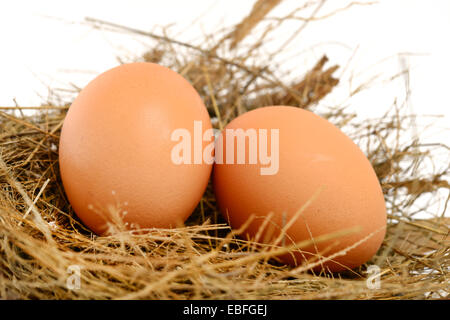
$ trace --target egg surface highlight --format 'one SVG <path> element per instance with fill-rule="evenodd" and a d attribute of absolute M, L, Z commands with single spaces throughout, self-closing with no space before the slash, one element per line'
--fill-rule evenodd
<path fill-rule="evenodd" d="M 172 154 L 175 143 L 172 136 L 173 132 L 181 129 L 193 136 L 195 123 L 200 134 L 212 128 L 208 113 L 198 93 L 182 76 L 167 68 L 153 63 L 131 63 L 116 67 L 101 74 L 89 83 L 79 94 L 70 107 L 62 128 L 59 147 L 59 160 L 62 182 L 69 201 L 75 212 L 85 225 L 98 234 L 107 232 L 107 222 L 115 223 L 117 217 L 123 219 L 128 229 L 157 227 L 162 228 L 175 227 L 184 222 L 193 211 L 201 198 L 209 180 L 212 164 L 204 163 L 174 163 Z M 206 147 L 208 141 L 203 141 L 201 147 Z"/>
<path fill-rule="evenodd" d="M 335 272 L 357 267 L 369 260 L 381 246 L 385 234 L 386 220 L 386 207 L 381 187 L 371 164 L 364 154 L 352 140 L 328 121 L 311 112 L 299 108 L 283 106 L 269 106 L 250 111 L 236 118 L 227 125 L 216 142 L 216 161 L 213 171 L 213 182 L 215 194 L 221 213 L 234 229 L 242 227 L 245 223 L 249 223 L 242 236 L 262 243 L 274 243 L 278 237 L 280 246 L 290 246 L 303 241 L 314 240 L 308 245 L 278 257 L 282 262 L 297 265 L 304 263 L 316 263 L 313 269 Z M 334 256 L 330 261 L 322 260 Z M 283 227 L 287 232 L 281 234 Z M 333 238 L 325 239 L 333 234 Z"/>

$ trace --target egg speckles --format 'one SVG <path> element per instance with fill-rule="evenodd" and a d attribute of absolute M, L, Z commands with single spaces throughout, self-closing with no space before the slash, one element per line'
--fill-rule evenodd
<path fill-rule="evenodd" d="M 355 232 L 349 233 L 337 238 L 321 241 L 302 248 L 294 254 L 281 255 L 279 259 L 297 266 L 306 260 L 311 261 L 319 256 L 329 257 L 335 254 L 334 258 L 320 264 L 316 269 L 326 268 L 331 271 L 338 271 L 359 266 L 371 258 L 379 248 L 384 237 L 386 222 L 386 209 L 383 195 L 379 182 L 369 161 L 355 143 L 337 128 L 324 119 L 308 111 L 292 107 L 272 106 L 253 110 L 242 115 L 230 122 L 225 129 L 255 129 L 278 130 L 278 141 L 268 139 L 268 144 L 279 143 L 278 148 L 267 147 L 266 150 L 278 150 L 278 170 L 272 174 L 262 174 L 261 168 L 268 166 L 258 162 L 254 164 L 238 164 L 216 163 L 213 172 L 214 189 L 221 212 L 233 228 L 240 228 L 253 215 L 253 221 L 246 228 L 242 236 L 262 242 L 272 242 L 300 209 L 304 206 L 303 210 L 287 229 L 283 244 L 288 245 L 348 229 L 354 228 Z M 218 140 L 222 145 L 226 145 L 227 136 L 223 132 Z M 250 153 L 247 142 L 245 152 L 247 160 Z M 348 247 L 348 252 L 336 253 Z M 230 152 L 225 148 L 224 153 Z"/>
<path fill-rule="evenodd" d="M 151 63 L 132 63 L 119 66 L 103 73 L 88 84 L 80 93 L 71 106 L 65 119 L 61 134 L 59 151 L 61 176 L 66 194 L 74 210 L 79 217 L 90 229 L 99 234 L 106 232 L 106 222 L 114 220 L 115 211 L 131 227 L 174 227 L 184 222 L 196 207 L 207 185 L 212 165 L 207 163 L 177 165 L 170 159 L 174 143 L 170 138 L 173 131 L 182 128 L 193 132 L 195 123 L 200 123 L 203 131 L 210 129 L 211 125 L 207 111 L 200 97 L 193 87 L 181 76 L 170 69 Z"/>

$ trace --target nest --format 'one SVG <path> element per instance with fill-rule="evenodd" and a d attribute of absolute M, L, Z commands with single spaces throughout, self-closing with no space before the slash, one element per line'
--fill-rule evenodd
<path fill-rule="evenodd" d="M 448 190 L 448 167 L 431 173 L 423 171 L 421 165 L 449 148 L 442 144 L 424 145 L 417 136 L 404 142 L 399 137 L 410 136 L 411 126 L 405 125 L 413 116 L 401 103 L 389 107 L 382 118 L 361 121 L 351 112 L 339 107 L 318 107 L 320 103 L 341 81 L 336 75 L 337 65 L 330 65 L 325 55 L 307 69 L 302 66 L 293 71 L 294 76 L 281 77 L 267 64 L 261 64 L 257 58 L 267 36 L 276 28 L 278 22 L 294 18 L 300 12 L 313 4 L 309 3 L 287 16 L 267 22 L 267 14 L 281 2 L 258 0 L 245 20 L 235 26 L 205 37 L 202 48 L 162 35 L 151 33 L 92 19 L 86 21 L 95 27 L 152 39 L 152 46 L 144 55 L 130 59 L 160 63 L 177 71 L 192 83 L 204 100 L 216 128 L 222 128 L 235 117 L 249 110 L 267 105 L 291 105 L 318 113 L 348 133 L 364 152 L 373 165 L 383 189 L 388 210 L 387 233 L 381 248 L 371 261 L 356 269 L 337 274 L 312 272 L 309 264 L 294 267 L 281 264 L 274 258 L 277 250 L 256 245 L 239 237 L 240 230 L 232 230 L 219 214 L 212 189 L 208 187 L 198 207 L 183 227 L 171 229 L 152 229 L 142 235 L 121 229 L 111 236 L 96 236 L 82 224 L 72 210 L 64 193 L 59 174 L 57 149 L 60 131 L 69 104 L 47 103 L 38 107 L 1 107 L 0 114 L 0 297 L 6 299 L 438 299 L 446 297 L 449 291 L 449 219 L 444 216 L 449 198 L 443 199 L 444 209 L 429 219 L 416 219 L 416 204 L 426 196 L 432 199 L 442 198 L 442 190 Z M 380 286 L 375 288 L 368 285 L 371 264 L 379 267 Z M 302 19 L 298 34 L 313 18 L 319 7 L 311 7 L 311 17 Z M 80 277 L 79 288 L 69 283 L 78 272 Z M 36 109 L 34 113 L 26 115 L 26 109 Z"/>

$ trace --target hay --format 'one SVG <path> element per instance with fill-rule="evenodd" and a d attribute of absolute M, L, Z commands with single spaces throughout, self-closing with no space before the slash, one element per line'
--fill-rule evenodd
<path fill-rule="evenodd" d="M 423 145 L 418 138 L 402 142 L 400 136 L 408 135 L 411 128 L 402 124 L 412 117 L 404 107 L 396 105 L 388 110 L 383 118 L 357 122 L 354 114 L 340 108 L 330 108 L 321 115 L 348 132 L 364 151 L 374 167 L 384 191 L 388 210 L 388 227 L 386 237 L 380 250 L 368 263 L 357 269 L 337 274 L 315 274 L 309 270 L 312 264 L 292 268 L 278 263 L 273 257 L 284 248 L 273 246 L 260 246 L 237 237 L 241 230 L 231 230 L 218 213 L 213 192 L 209 185 L 199 205 L 184 227 L 173 229 L 152 229 L 142 235 L 120 229 L 120 223 L 114 235 L 101 237 L 95 236 L 81 224 L 68 203 L 61 184 L 58 167 L 58 137 L 68 107 L 49 104 L 37 108 L 3 107 L 0 113 L 0 296 L 5 299 L 354 299 L 437 299 L 445 297 L 449 291 L 449 218 L 444 217 L 448 199 L 442 212 L 435 213 L 435 219 L 415 219 L 414 205 L 426 194 L 437 200 L 440 190 L 449 189 L 447 167 L 438 172 L 427 173 L 421 170 L 420 164 L 430 159 L 440 150 L 449 151 L 443 144 Z M 96 27 L 153 38 L 156 45 L 139 59 L 163 64 L 179 72 L 193 84 L 205 101 L 216 128 L 221 128 L 235 117 L 251 109 L 274 104 L 291 105 L 316 111 L 316 104 L 340 83 L 335 75 L 338 65 L 326 66 L 329 58 L 323 57 L 307 71 L 299 67 L 297 80 L 280 80 L 267 65 L 257 64 L 254 59 L 268 34 L 275 29 L 273 24 L 265 24 L 265 15 L 280 2 L 270 1 L 264 5 L 259 0 L 247 18 L 230 30 L 225 30 L 219 40 L 207 35 L 202 48 L 170 38 L 92 19 L 86 21 Z M 380 267 L 381 287 L 373 290 L 367 286 L 367 267 L 374 264 Z M 81 288 L 71 290 L 67 285 L 74 266 L 80 266 Z M 250 44 L 242 43 L 258 24 L 266 26 Z M 309 21 L 320 19 L 312 15 L 310 19 L 302 19 L 301 31 Z M 38 109 L 33 115 L 25 115 L 23 110 Z M 279 20 L 287 20 L 304 7 Z"/>

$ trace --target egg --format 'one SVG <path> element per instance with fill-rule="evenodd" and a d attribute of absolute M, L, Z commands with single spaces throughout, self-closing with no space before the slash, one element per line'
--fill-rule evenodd
<path fill-rule="evenodd" d="M 75 212 L 82 222 L 97 234 L 105 234 L 109 227 L 122 219 L 127 229 L 150 228 L 169 228 L 181 225 L 194 210 L 206 189 L 212 168 L 212 163 L 188 161 L 180 162 L 173 156 L 178 142 L 176 132 L 184 133 L 186 137 L 185 146 L 193 148 L 194 134 L 201 135 L 211 129 L 211 122 L 206 108 L 196 90 L 179 74 L 165 67 L 150 63 L 131 63 L 118 66 L 101 74 L 90 82 L 78 95 L 68 110 L 61 132 L 59 148 L 59 161 L 61 177 L 66 195 Z M 197 139 L 197 148 L 206 148 L 209 141 Z"/>
<path fill-rule="evenodd" d="M 336 272 L 357 267 L 369 260 L 379 249 L 385 236 L 386 220 L 386 207 L 381 187 L 371 164 L 364 154 L 350 138 L 328 121 L 311 112 L 299 108 L 284 106 L 269 106 L 250 111 L 236 118 L 225 127 L 216 142 L 216 161 L 213 171 L 213 184 L 216 197 L 221 213 L 234 229 L 242 228 L 244 238 L 264 244 L 270 243 L 293 248 L 292 252 L 280 254 L 277 258 L 283 262 L 296 266 L 308 263 L 316 270 Z M 295 244 L 304 244 L 296 249 Z"/>

